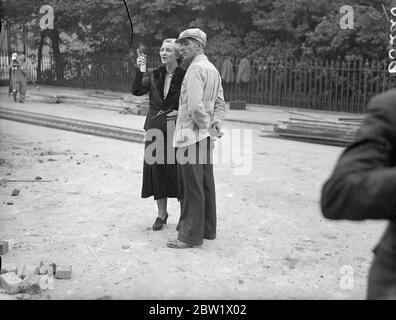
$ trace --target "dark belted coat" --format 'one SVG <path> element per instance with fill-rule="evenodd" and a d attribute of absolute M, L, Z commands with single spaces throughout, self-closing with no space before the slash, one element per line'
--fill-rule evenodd
<path fill-rule="evenodd" d="M 143 169 L 142 198 L 147 198 L 153 195 L 155 200 L 165 198 L 179 198 L 177 179 L 177 169 L 175 160 L 171 164 L 167 161 L 169 151 L 175 154 L 175 150 L 172 146 L 172 139 L 167 137 L 167 124 L 165 116 L 153 117 L 157 115 L 161 110 L 164 111 L 169 109 L 178 110 L 181 85 L 185 74 L 185 70 L 179 67 L 176 68 L 172 78 L 167 96 L 163 98 L 163 92 L 166 73 L 166 67 L 162 66 L 144 74 L 138 70 L 132 88 L 132 94 L 138 96 L 149 93 L 149 107 L 147 116 L 145 121 L 144 128 L 147 131 L 154 128 L 159 129 L 164 133 L 164 140 L 163 149 L 154 151 L 163 153 L 164 163 L 158 163 L 150 164 L 144 161 Z M 145 141 L 145 157 L 147 149 L 153 141 Z"/>

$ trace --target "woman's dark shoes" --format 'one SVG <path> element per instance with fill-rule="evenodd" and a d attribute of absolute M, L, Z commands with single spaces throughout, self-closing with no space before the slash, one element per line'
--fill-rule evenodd
<path fill-rule="evenodd" d="M 168 213 L 167 213 L 164 219 L 163 219 L 159 217 L 156 218 L 155 222 L 152 227 L 154 231 L 158 231 L 162 229 L 164 224 L 168 223 L 167 222 L 168 217 Z"/>

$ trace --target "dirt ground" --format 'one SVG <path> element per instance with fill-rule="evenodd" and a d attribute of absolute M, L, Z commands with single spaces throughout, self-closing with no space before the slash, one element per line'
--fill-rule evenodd
<path fill-rule="evenodd" d="M 232 122 L 225 122 L 225 129 L 251 129 L 253 133 L 253 147 L 244 154 L 252 159 L 252 170 L 246 175 L 235 175 L 235 169 L 241 166 L 236 163 L 218 163 L 215 167 L 216 190 L 218 213 L 218 235 L 215 241 L 205 241 L 201 249 L 176 250 L 165 247 L 167 240 L 175 238 L 179 211 L 177 200 L 169 200 L 169 222 L 162 231 L 156 232 L 150 230 L 156 216 L 156 207 L 153 199 L 140 199 L 142 172 L 143 145 L 8 121 L 0 119 L 0 176 L 9 179 L 33 179 L 38 176 L 52 182 L 30 183 L 10 182 L 0 189 L 0 239 L 10 241 L 12 249 L 3 258 L 3 263 L 37 264 L 42 261 L 73 265 L 72 280 L 56 280 L 54 289 L 31 297 L 33 299 L 97 299 L 105 296 L 117 299 L 364 299 L 368 270 L 372 257 L 372 249 L 379 239 L 385 226 L 384 222 L 337 222 L 324 219 L 320 212 L 319 199 L 321 186 L 330 173 L 343 148 L 259 136 L 262 126 Z M 353 288 L 347 289 L 340 287 L 343 266 L 352 266 Z M 110 119 L 121 115 L 104 110 L 98 112 Z M 0 291 L 0 299 L 12 299 L 16 298 Z M 21 190 L 19 196 L 11 197 L 14 187 Z"/>

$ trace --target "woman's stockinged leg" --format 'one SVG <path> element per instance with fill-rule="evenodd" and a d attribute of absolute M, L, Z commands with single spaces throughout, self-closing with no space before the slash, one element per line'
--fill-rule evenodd
<path fill-rule="evenodd" d="M 159 199 L 155 202 L 157 202 L 158 212 L 158 217 L 162 218 L 160 219 L 165 219 L 167 215 L 167 198 L 161 198 L 163 199 Z"/>

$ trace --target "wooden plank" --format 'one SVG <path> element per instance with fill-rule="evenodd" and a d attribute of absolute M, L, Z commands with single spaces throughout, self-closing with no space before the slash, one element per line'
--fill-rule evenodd
<path fill-rule="evenodd" d="M 348 131 L 356 131 L 360 128 L 357 125 L 356 127 L 350 126 L 328 125 L 324 126 L 312 124 L 307 124 L 296 122 L 281 122 L 278 124 L 284 127 L 286 126 L 293 127 L 297 127 L 309 129 L 330 129 Z"/>
<path fill-rule="evenodd" d="M 297 121 L 304 122 L 309 123 L 307 122 L 322 124 L 331 124 L 348 125 L 358 126 L 360 125 L 354 122 L 345 122 L 326 120 L 313 120 L 309 119 L 293 118 L 288 118 L 290 119 L 282 122 L 293 121 Z"/>
<path fill-rule="evenodd" d="M 274 132 L 282 133 L 287 134 L 289 133 L 294 134 L 299 134 L 308 136 L 321 138 L 325 137 L 327 138 L 342 139 L 346 139 L 351 140 L 354 138 L 354 134 L 347 134 L 343 133 L 337 134 L 325 132 L 310 132 L 298 130 L 287 129 L 283 129 L 278 127 L 274 127 Z"/>
<path fill-rule="evenodd" d="M 295 114 L 297 115 L 309 117 L 315 119 L 322 119 L 324 118 L 314 115 L 310 115 L 312 114 L 305 113 L 294 111 L 287 110 L 286 112 L 291 114 Z"/>
<path fill-rule="evenodd" d="M 362 117 L 355 117 L 357 118 L 351 117 L 347 117 L 345 118 L 338 118 L 339 121 L 362 121 L 366 118 Z"/>
<path fill-rule="evenodd" d="M 282 123 L 278 124 L 281 125 L 284 127 L 296 127 L 304 129 L 304 128 L 308 130 L 312 129 L 313 130 L 326 130 L 328 129 L 337 131 L 352 131 L 354 132 L 358 130 L 358 127 L 351 127 L 347 126 L 345 127 L 334 125 L 320 126 L 312 124 L 292 123 L 286 122 L 288 123 Z"/>
<path fill-rule="evenodd" d="M 312 141 L 321 142 L 331 142 L 343 144 L 351 143 L 353 140 L 346 139 L 342 139 L 327 137 L 321 137 L 321 138 L 314 136 L 300 134 L 288 133 L 281 133 L 283 134 L 279 134 L 279 136 L 284 137 L 297 138 L 304 139 L 308 139 Z"/>

